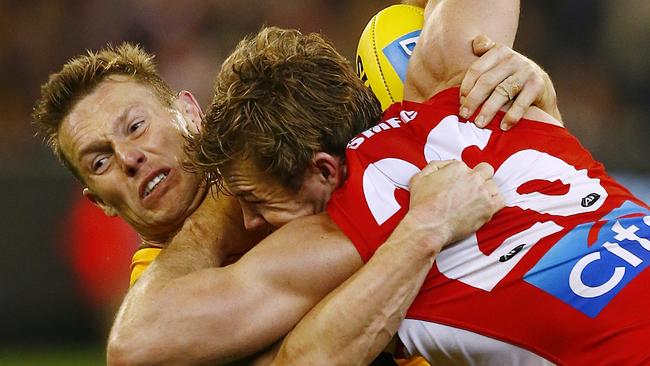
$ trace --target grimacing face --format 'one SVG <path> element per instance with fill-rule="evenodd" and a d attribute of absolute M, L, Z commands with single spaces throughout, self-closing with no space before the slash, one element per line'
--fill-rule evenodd
<path fill-rule="evenodd" d="M 229 192 L 236 196 L 242 209 L 245 227 L 249 230 L 255 230 L 267 224 L 277 228 L 291 221 L 300 217 L 319 213 L 324 211 L 333 191 L 341 184 L 344 173 L 344 166 L 339 159 L 325 153 L 318 153 L 314 159 L 314 166 L 307 170 L 302 185 L 297 193 L 282 185 L 269 174 L 256 167 L 254 163 L 248 159 L 241 161 L 232 162 L 222 169 L 224 182 Z"/>
<path fill-rule="evenodd" d="M 58 138 L 61 150 L 77 170 L 87 186 L 83 194 L 103 209 L 107 215 L 119 215 L 147 240 L 166 240 L 165 236 L 179 227 L 203 199 L 202 176 L 190 173 L 183 169 L 182 165 L 186 158 L 183 133 L 188 130 L 196 131 L 200 124 L 201 114 L 200 108 L 190 93 L 182 91 L 174 102 L 172 108 L 164 105 L 151 88 L 125 75 L 112 75 L 103 80 L 93 91 L 77 102 L 60 125 Z"/>

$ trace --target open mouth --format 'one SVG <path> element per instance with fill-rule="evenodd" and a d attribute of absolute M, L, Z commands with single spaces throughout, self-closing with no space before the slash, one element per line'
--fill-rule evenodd
<path fill-rule="evenodd" d="M 169 173 L 168 172 L 164 172 L 162 173 L 161 173 L 156 176 L 146 184 L 143 194 L 143 198 L 146 197 L 151 194 L 156 187 L 162 182 L 166 179 Z"/>

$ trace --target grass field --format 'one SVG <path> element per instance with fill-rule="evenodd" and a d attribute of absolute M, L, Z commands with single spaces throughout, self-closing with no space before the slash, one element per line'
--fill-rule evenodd
<path fill-rule="evenodd" d="M 101 345 L 94 346 L 82 345 L 84 346 L 70 345 L 64 346 L 34 346 L 6 347 L 0 346 L 0 365 L 5 366 L 86 366 L 105 365 L 104 354 L 104 349 Z"/>

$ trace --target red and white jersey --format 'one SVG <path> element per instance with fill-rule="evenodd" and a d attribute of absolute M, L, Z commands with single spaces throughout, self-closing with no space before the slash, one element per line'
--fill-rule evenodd
<path fill-rule="evenodd" d="M 431 160 L 460 159 L 472 167 L 481 162 L 488 162 L 495 170 L 494 179 L 505 198 L 506 206 L 475 234 L 442 250 L 406 318 L 433 322 L 467 330 L 527 349 L 555 363 L 625 365 L 650 363 L 650 270 L 650 209 L 606 174 L 603 168 L 565 128 L 525 119 L 509 132 L 502 132 L 494 122 L 484 130 L 459 118 L 458 87 L 437 94 L 425 104 L 405 102 L 391 106 L 384 114 L 384 121 L 351 140 L 346 151 L 348 178 L 343 187 L 334 193 L 328 205 L 328 213 L 353 242 L 364 260 L 368 260 L 390 234 L 408 210 L 408 180 Z"/>

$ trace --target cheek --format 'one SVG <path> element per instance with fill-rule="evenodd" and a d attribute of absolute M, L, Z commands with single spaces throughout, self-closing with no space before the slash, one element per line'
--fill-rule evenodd
<path fill-rule="evenodd" d="M 181 133 L 177 130 L 173 128 L 169 128 L 162 132 L 163 136 L 162 140 L 164 141 L 164 146 L 168 149 L 177 153 L 183 152 L 184 154 L 185 139 Z"/>
<path fill-rule="evenodd" d="M 125 184 L 114 179 L 104 176 L 103 179 L 99 179 L 89 184 L 92 190 L 100 197 L 106 202 L 112 205 L 116 205 L 123 204 L 126 199 L 128 198 L 126 194 Z"/>
<path fill-rule="evenodd" d="M 155 125 L 150 125 L 148 131 L 146 131 L 146 144 L 148 148 L 160 155 L 177 158 L 184 154 L 184 147 L 185 141 L 181 133 L 170 124 L 169 126 Z"/>

